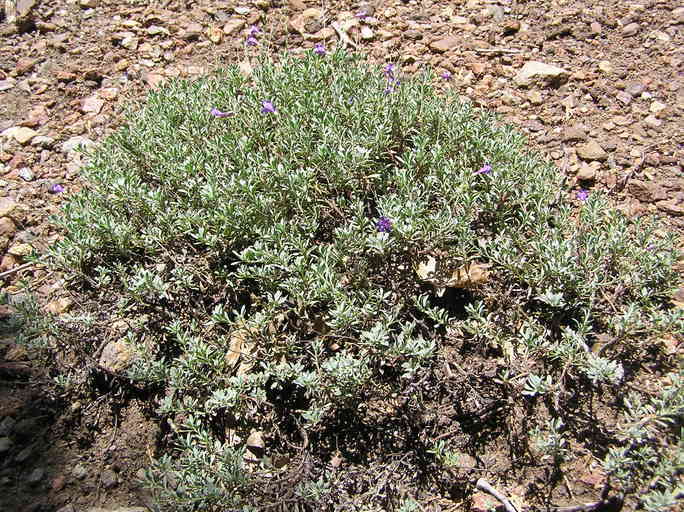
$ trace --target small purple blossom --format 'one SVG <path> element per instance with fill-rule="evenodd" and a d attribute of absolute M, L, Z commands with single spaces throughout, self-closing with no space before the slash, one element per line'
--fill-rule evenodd
<path fill-rule="evenodd" d="M 320 56 L 324 56 L 326 55 L 326 51 L 324 46 L 322 43 L 318 43 L 314 46 L 313 53 Z"/>
<path fill-rule="evenodd" d="M 378 232 L 385 233 L 389 233 L 392 229 L 392 222 L 389 218 L 385 216 L 381 216 L 377 222 L 376 227 Z"/>
<path fill-rule="evenodd" d="M 210 112 L 211 115 L 218 118 L 225 118 L 233 116 L 235 114 L 232 112 L 223 112 L 218 109 L 215 107 L 213 107 Z"/>
<path fill-rule="evenodd" d="M 492 170 L 492 166 L 489 164 L 485 164 L 484 166 L 477 171 L 476 170 L 474 174 L 491 174 Z"/>
<path fill-rule="evenodd" d="M 587 200 L 589 196 L 589 192 L 588 191 L 584 189 L 581 189 L 577 192 L 576 197 L 577 199 L 581 201 L 585 201 Z"/>
<path fill-rule="evenodd" d="M 439 76 L 443 79 L 447 81 L 450 81 L 452 78 L 452 73 L 447 70 L 448 71 L 445 71 Z"/>
<path fill-rule="evenodd" d="M 652 244 L 648 244 L 645 249 L 650 252 L 654 251 L 656 247 L 655 245 L 651 243 Z"/>
<path fill-rule="evenodd" d="M 66 190 L 65 189 L 61 184 L 57 183 L 51 185 L 48 190 L 48 193 L 53 194 L 57 194 L 62 193 Z"/>
<path fill-rule="evenodd" d="M 258 40 L 253 36 L 250 35 L 247 39 L 246 41 L 246 45 L 249 46 L 255 46 L 258 44 Z"/>
<path fill-rule="evenodd" d="M 383 91 L 385 95 L 388 95 L 395 91 L 395 88 L 391 85 L 387 86 Z"/>
<path fill-rule="evenodd" d="M 261 32 L 257 26 L 253 25 L 252 25 L 249 30 L 248 33 L 249 37 L 254 37 Z"/>
<path fill-rule="evenodd" d="M 392 63 L 388 63 L 383 69 L 385 76 L 390 80 L 394 78 L 394 75 L 395 67 Z"/>
<path fill-rule="evenodd" d="M 261 113 L 267 114 L 268 113 L 276 113 L 276 109 L 272 102 L 267 100 L 265 100 L 261 102 L 262 104 Z"/>
<path fill-rule="evenodd" d="M 356 18 L 363 20 L 368 17 L 368 15 L 366 11 L 361 11 L 356 14 L 355 15 Z"/>

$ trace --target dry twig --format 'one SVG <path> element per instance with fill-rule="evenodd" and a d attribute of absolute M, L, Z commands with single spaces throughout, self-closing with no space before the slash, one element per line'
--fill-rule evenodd
<path fill-rule="evenodd" d="M 476 484 L 476 488 L 491 495 L 504 505 L 506 512 L 519 512 L 506 496 L 505 496 L 492 487 L 486 480 L 479 478 Z"/>

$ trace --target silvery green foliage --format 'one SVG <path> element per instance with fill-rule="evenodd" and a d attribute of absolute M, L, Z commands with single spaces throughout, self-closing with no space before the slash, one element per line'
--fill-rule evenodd
<path fill-rule="evenodd" d="M 636 494 L 645 510 L 656 512 L 664 512 L 670 510 L 684 498 L 684 485 L 680 477 L 684 469 L 684 371 L 668 375 L 670 384 L 664 387 L 657 397 L 646 400 L 634 392 L 625 401 L 628 414 L 618 430 L 623 445 L 610 448 L 609 452 L 604 461 L 604 469 L 620 486 L 625 493 Z"/>
<path fill-rule="evenodd" d="M 661 308 L 675 280 L 676 238 L 659 234 L 657 223 L 649 219 L 630 220 L 610 208 L 607 199 L 591 192 L 584 202 L 569 198 L 561 186 L 562 177 L 552 165 L 524 151 L 525 137 L 449 92 L 442 98 L 432 89 L 430 74 L 398 80 L 395 69 L 375 70 L 342 52 L 319 52 L 258 66 L 249 80 L 235 67 L 196 81 L 175 81 L 152 93 L 128 123 L 97 148 L 86 170 L 89 186 L 71 198 L 58 221 L 66 236 L 51 249 L 51 259 L 123 315 L 146 318 L 125 336 L 138 353 L 130 377 L 164 391 L 157 412 L 175 426 L 176 451 L 159 459 L 148 481 L 163 506 L 177 511 L 249 505 L 250 485 L 242 464 L 243 443 L 220 440 L 212 422 L 230 416 L 240 440 L 282 407 L 281 394 L 296 395 L 299 405 L 285 411 L 306 431 L 315 432 L 327 418 L 373 397 L 413 392 L 410 384 L 433 366 L 446 333 L 456 333 L 477 346 L 526 355 L 545 367 L 545 378 L 529 376 L 528 395 L 550 393 L 558 375 L 611 386 L 623 379 L 623 367 L 608 354 L 592 353 L 596 336 L 606 330 L 624 345 L 638 345 L 646 336 L 684 327 L 681 314 Z M 447 299 L 417 277 L 415 269 L 429 255 L 438 255 L 445 267 L 456 269 L 479 262 L 489 263 L 492 277 L 464 299 L 464 313 L 454 314 Z M 545 449 L 555 457 L 563 455 L 566 446 L 558 423 L 547 427 Z M 324 492 L 323 484 L 301 487 L 302 500 Z M 176 474 L 176 488 L 164 484 L 166 474 Z"/>

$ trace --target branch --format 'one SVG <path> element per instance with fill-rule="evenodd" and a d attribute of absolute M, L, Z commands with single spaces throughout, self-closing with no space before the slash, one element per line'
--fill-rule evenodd
<path fill-rule="evenodd" d="M 476 484 L 476 488 L 491 495 L 504 505 L 506 512 L 518 512 L 514 505 L 510 501 L 507 497 L 502 494 L 495 489 L 483 478 L 478 479 Z M 569 511 L 563 511 L 566 512 L 571 512 Z"/>

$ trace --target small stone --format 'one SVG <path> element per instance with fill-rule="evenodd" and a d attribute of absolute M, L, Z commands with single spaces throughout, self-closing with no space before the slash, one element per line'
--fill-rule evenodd
<path fill-rule="evenodd" d="M 26 167 L 24 167 L 18 171 L 18 176 L 23 180 L 27 182 L 32 182 L 35 178 L 35 176 L 33 172 L 30 168 Z"/>
<path fill-rule="evenodd" d="M 371 28 L 367 26 L 363 26 L 361 29 L 361 38 L 364 40 L 372 40 L 374 37 L 374 33 L 372 29 Z"/>
<path fill-rule="evenodd" d="M 562 135 L 562 139 L 564 142 L 573 141 L 582 141 L 586 140 L 586 134 L 585 130 L 581 126 L 575 125 L 564 129 Z"/>
<path fill-rule="evenodd" d="M 62 490 L 65 486 L 66 484 L 66 479 L 64 475 L 59 475 L 53 479 L 51 484 L 51 488 L 53 492 L 58 492 Z"/>
<path fill-rule="evenodd" d="M 640 201 L 647 203 L 654 201 L 654 188 L 656 185 L 636 179 L 633 179 L 628 182 L 628 190 L 630 194 Z"/>
<path fill-rule="evenodd" d="M 76 512 L 76 510 L 73 505 L 69 504 L 62 507 L 55 512 Z"/>
<path fill-rule="evenodd" d="M 15 223 L 8 217 L 2 217 L 0 220 L 0 238 L 6 238 L 11 239 L 15 234 L 17 229 Z M 2 433 L 0 430 L 0 436 Z"/>
<path fill-rule="evenodd" d="M 257 458 L 261 458 L 264 454 L 265 450 L 265 445 L 263 437 L 263 433 L 258 431 L 253 431 L 248 438 L 246 442 L 246 446 L 251 455 Z"/>
<path fill-rule="evenodd" d="M 652 115 L 648 115 L 650 116 L 645 117 L 643 121 L 648 127 L 655 129 L 660 128 L 664 122 Z"/>
<path fill-rule="evenodd" d="M 203 32 L 202 24 L 196 23 L 190 23 L 183 32 L 181 36 L 184 39 L 188 41 L 196 40 L 200 38 Z"/>
<path fill-rule="evenodd" d="M 650 106 L 649 111 L 654 114 L 656 114 L 666 109 L 667 107 L 668 106 L 661 102 L 656 100 Z"/>
<path fill-rule="evenodd" d="M 16 423 L 16 420 L 9 416 L 6 416 L 0 423 L 0 436 L 8 436 L 12 431 Z"/>
<path fill-rule="evenodd" d="M 54 138 L 47 136 L 42 136 L 40 135 L 33 138 L 30 145 L 45 149 L 49 149 L 53 147 L 55 142 Z"/>
<path fill-rule="evenodd" d="M 614 69 L 612 64 L 608 61 L 604 60 L 599 62 L 598 66 L 599 70 L 603 72 L 604 73 L 609 74 L 613 73 Z"/>
<path fill-rule="evenodd" d="M 31 71 L 35 67 L 36 61 L 25 57 L 21 57 L 17 62 L 15 66 L 15 70 L 18 75 L 22 75 Z"/>
<path fill-rule="evenodd" d="M 532 90 L 528 92 L 527 97 L 530 102 L 534 105 L 541 105 L 543 102 L 543 98 L 542 93 L 536 90 Z"/>
<path fill-rule="evenodd" d="M 621 91 L 616 94 L 616 99 L 625 105 L 629 105 L 631 102 L 633 98 L 628 92 L 624 91 Z"/>
<path fill-rule="evenodd" d="M 520 22 L 516 20 L 507 20 L 502 25 L 502 30 L 504 35 L 511 35 L 516 33 L 520 30 L 521 26 Z"/>
<path fill-rule="evenodd" d="M 0 437 L 0 453 L 4 453 L 10 450 L 13 444 L 10 438 L 8 437 Z"/>
<path fill-rule="evenodd" d="M 105 101 L 97 96 L 93 95 L 88 97 L 83 100 L 81 109 L 83 113 L 87 113 L 98 114 L 101 110 L 104 105 Z"/>
<path fill-rule="evenodd" d="M 472 512 L 488 512 L 496 509 L 499 504 L 498 500 L 497 500 L 488 494 L 478 492 L 473 495 L 471 505 L 469 510 Z"/>
<path fill-rule="evenodd" d="M 602 27 L 601 26 L 598 22 L 595 21 L 590 24 L 590 29 L 592 34 L 595 35 L 600 35 L 602 31 Z"/>
<path fill-rule="evenodd" d="M 208 38 L 212 43 L 216 44 L 220 44 L 223 38 L 223 32 L 219 27 L 212 26 L 207 29 L 206 34 Z"/>
<path fill-rule="evenodd" d="M 243 6 L 239 6 L 234 8 L 235 13 L 241 15 L 245 15 L 249 14 L 250 10 L 249 7 Z"/>
<path fill-rule="evenodd" d="M 28 477 L 27 480 L 29 484 L 34 485 L 38 484 L 43 478 L 45 474 L 45 472 L 43 468 L 35 468 Z"/>
<path fill-rule="evenodd" d="M 684 204 L 679 204 L 674 201 L 676 200 L 668 200 L 664 201 L 660 201 L 655 204 L 661 210 L 671 215 L 676 216 L 680 216 L 684 215 Z"/>
<path fill-rule="evenodd" d="M 155 25 L 151 25 L 147 30 L 148 35 L 153 35 L 151 36 L 160 35 L 169 35 L 169 31 L 165 28 L 160 26 Z"/>
<path fill-rule="evenodd" d="M 79 5 L 84 8 L 93 8 L 97 7 L 97 1 L 99 0 L 79 0 Z"/>
<path fill-rule="evenodd" d="M 10 255 L 18 257 L 24 257 L 28 255 L 33 251 L 33 247 L 29 244 L 24 243 L 20 243 L 11 246 L 7 251 Z"/>
<path fill-rule="evenodd" d="M 109 469 L 103 471 L 100 478 L 103 486 L 107 489 L 110 489 L 114 487 L 118 484 L 118 478 L 115 472 Z"/>
<path fill-rule="evenodd" d="M 9 216 L 15 209 L 17 205 L 12 199 L 3 196 L 0 200 L 0 217 L 5 217 Z"/>
<path fill-rule="evenodd" d="M 132 51 L 135 51 L 138 47 L 139 43 L 139 39 L 135 36 L 134 35 L 130 35 L 123 38 L 120 43 L 122 47 Z"/>
<path fill-rule="evenodd" d="M 103 350 L 99 360 L 99 365 L 113 373 L 119 372 L 127 368 L 130 364 L 135 354 L 132 348 L 123 340 L 109 342 Z"/>
<path fill-rule="evenodd" d="M 239 19 L 232 19 L 227 22 L 223 28 L 223 32 L 227 35 L 231 35 L 237 33 L 243 29 L 246 23 L 245 20 Z"/>
<path fill-rule="evenodd" d="M 627 36 L 627 37 L 636 35 L 639 31 L 641 26 L 637 23 L 629 23 L 629 24 L 623 27 L 622 31 L 623 35 Z"/>
<path fill-rule="evenodd" d="M 87 468 L 82 464 L 78 464 L 71 470 L 71 475 L 75 478 L 79 480 L 82 480 L 87 476 L 88 472 Z"/>
<path fill-rule="evenodd" d="M 446 52 L 459 46 L 461 40 L 456 37 L 450 36 L 452 37 L 448 37 L 434 41 L 429 45 L 430 49 L 437 52 L 442 53 Z"/>
<path fill-rule="evenodd" d="M 9 79 L 5 80 L 0 80 L 0 92 L 2 92 L 13 88 L 15 84 L 16 83 L 14 79 Z"/>
<path fill-rule="evenodd" d="M 21 463 L 22 463 L 29 459 L 33 451 L 33 449 L 30 445 L 19 452 L 15 457 L 15 461 Z"/>
<path fill-rule="evenodd" d="M 597 170 L 595 166 L 587 163 L 583 161 L 577 173 L 576 177 L 578 181 L 585 182 L 591 182 L 595 180 L 596 176 L 596 172 Z"/>
<path fill-rule="evenodd" d="M 637 97 L 641 95 L 645 90 L 645 86 L 640 82 L 631 82 L 625 87 L 625 91 L 633 97 Z"/>
<path fill-rule="evenodd" d="M 578 157 L 583 160 L 590 161 L 605 161 L 607 158 L 607 154 L 599 144 L 594 140 L 588 142 L 577 147 L 576 149 Z"/>
<path fill-rule="evenodd" d="M 67 311 L 73 304 L 73 300 L 67 297 L 63 297 L 52 301 L 48 303 L 45 307 L 46 311 L 58 315 L 63 313 Z"/>
<path fill-rule="evenodd" d="M 21 144 L 26 144 L 34 137 L 38 134 L 36 131 L 26 127 L 20 126 L 14 126 L 3 131 L 0 135 L 7 138 L 13 138 Z"/>
<path fill-rule="evenodd" d="M 567 80 L 569 75 L 567 71 L 558 67 L 535 61 L 528 61 L 521 69 L 515 78 L 516 84 L 520 86 L 528 86 L 536 82 L 542 82 L 546 84 L 559 84 Z"/>
<path fill-rule="evenodd" d="M 119 89 L 116 87 L 105 87 L 107 88 L 102 88 L 96 93 L 102 98 L 111 101 L 115 99 L 118 95 Z"/>
<path fill-rule="evenodd" d="M 91 140 L 86 137 L 82 136 L 74 136 L 69 139 L 62 144 L 62 153 L 70 153 L 78 148 L 88 149 L 92 147 L 95 143 Z"/>

